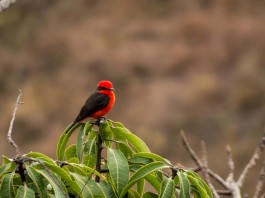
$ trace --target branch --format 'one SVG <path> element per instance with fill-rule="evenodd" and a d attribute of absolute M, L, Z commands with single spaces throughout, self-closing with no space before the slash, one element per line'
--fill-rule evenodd
<path fill-rule="evenodd" d="M 14 0 L 0 0 L 0 12 L 5 9 L 6 9 L 12 4 L 16 1 Z"/>
<path fill-rule="evenodd" d="M 256 186 L 256 190 L 254 195 L 253 198 L 258 198 L 260 193 L 262 192 L 262 188 L 264 184 L 265 180 L 265 162 L 264 162 L 260 172 L 259 179 Z M 262 195 L 265 196 L 265 194 Z"/>
<path fill-rule="evenodd" d="M 24 103 L 20 101 L 20 98 L 22 94 L 22 91 L 19 89 L 20 94 L 18 95 L 15 106 L 12 116 L 12 118 L 10 122 L 9 130 L 8 131 L 7 138 L 8 142 L 12 145 L 11 146 L 15 147 L 17 156 L 21 156 L 20 150 L 19 149 L 15 142 L 12 139 L 12 133 L 14 122 L 16 115 L 16 114 L 18 107 L 19 104 L 23 104 Z M 1 0 L 0 1 L 1 3 Z"/>
<path fill-rule="evenodd" d="M 197 169 L 195 170 L 202 171 L 203 167 L 203 163 L 201 162 L 199 158 L 191 147 L 187 139 L 183 130 L 181 132 L 181 140 L 184 146 L 190 155 L 191 157 L 197 165 L 198 167 L 199 168 L 195 168 Z M 209 175 L 214 179 L 222 186 L 227 189 L 228 189 L 228 187 L 225 181 L 217 174 L 211 170 L 209 169 L 207 169 Z"/>
<path fill-rule="evenodd" d="M 265 131 L 260 142 L 252 157 L 249 162 L 244 169 L 239 178 L 237 182 L 238 186 L 241 187 L 242 187 L 246 176 L 249 171 L 252 167 L 256 165 L 256 163 L 260 158 L 262 152 L 263 152 L 265 145 Z"/>
<path fill-rule="evenodd" d="M 102 141 L 103 142 L 100 134 L 100 130 L 98 134 L 97 150 L 97 156 L 96 169 L 100 174 L 101 172 L 101 161 L 102 147 L 103 149 L 102 145 Z M 98 176 L 96 176 L 95 180 L 98 184 L 100 181 L 100 177 Z"/>
<path fill-rule="evenodd" d="M 235 183 L 234 176 L 234 161 L 233 161 L 231 149 L 229 145 L 226 148 L 227 152 L 228 168 L 228 175 L 227 180 L 226 182 L 228 187 L 231 192 L 233 198 L 241 198 L 240 189 L 240 188 L 236 181 Z"/>
<path fill-rule="evenodd" d="M 17 172 L 20 176 L 21 180 L 23 184 L 26 184 L 26 170 L 24 164 L 23 157 L 19 156 L 15 158 L 14 161 L 17 165 L 16 170 L 16 174 Z"/>
<path fill-rule="evenodd" d="M 208 172 L 210 176 L 214 179 L 222 186 L 226 189 L 228 189 L 228 188 L 227 184 L 223 178 L 211 170 L 209 168 Z"/>
<path fill-rule="evenodd" d="M 226 147 L 227 154 L 228 166 L 228 175 L 227 180 L 234 180 L 234 161 L 233 161 L 231 148 L 228 144 Z"/>
<path fill-rule="evenodd" d="M 220 198 L 220 197 L 217 192 L 212 183 L 211 182 L 209 175 L 208 165 L 207 152 L 206 146 L 204 141 L 201 142 L 202 152 L 202 156 L 203 166 L 202 171 L 204 175 L 205 179 L 209 186 L 215 198 Z"/>
<path fill-rule="evenodd" d="M 181 137 L 181 140 L 184 146 L 190 155 L 191 157 L 200 169 L 201 168 L 203 167 L 203 164 L 197 156 L 193 149 L 191 147 L 188 141 L 187 140 L 187 139 L 183 130 L 182 129 L 180 133 Z"/>
<path fill-rule="evenodd" d="M 99 118 L 96 122 L 95 124 L 97 125 L 99 129 L 98 134 L 98 139 L 96 144 L 97 146 L 97 155 L 96 168 L 96 172 L 97 170 L 100 174 L 101 172 L 101 165 L 102 153 L 103 145 L 102 147 L 103 141 L 101 137 L 100 123 L 101 119 L 102 118 Z M 98 176 L 96 176 L 95 180 L 98 184 L 100 181 L 100 177 Z"/>
<path fill-rule="evenodd" d="M 214 197 L 219 197 L 219 195 L 229 195 L 235 198 L 241 198 L 241 194 L 240 192 L 246 176 L 250 169 L 255 166 L 257 162 L 260 158 L 265 147 L 265 131 L 264 133 L 260 142 L 260 143 L 254 153 L 249 162 L 244 169 L 238 180 L 239 181 L 235 181 L 234 176 L 234 162 L 232 156 L 231 148 L 228 145 L 226 148 L 227 152 L 228 168 L 228 175 L 226 181 L 221 177 L 217 174 L 208 168 L 207 161 L 207 156 L 205 144 L 202 141 L 202 147 L 203 155 L 201 159 L 197 156 L 187 140 L 183 131 L 181 131 L 181 140 L 184 146 L 198 167 L 195 169 L 198 171 L 202 171 L 205 177 L 205 179 L 211 189 L 213 193 Z M 254 198 L 258 198 L 261 193 L 263 186 L 265 182 L 265 161 L 260 173 L 259 180 L 257 183 Z M 214 179 L 226 189 L 224 190 L 216 190 L 211 183 L 209 176 Z M 265 198 L 265 193 L 261 195 L 261 198 Z"/>

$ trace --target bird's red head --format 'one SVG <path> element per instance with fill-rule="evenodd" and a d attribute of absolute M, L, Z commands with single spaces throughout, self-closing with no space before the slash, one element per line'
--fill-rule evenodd
<path fill-rule="evenodd" d="M 113 85 L 111 81 L 103 80 L 104 81 L 100 81 L 98 84 L 98 89 L 102 89 L 105 90 L 103 89 L 107 90 L 114 91 Z"/>

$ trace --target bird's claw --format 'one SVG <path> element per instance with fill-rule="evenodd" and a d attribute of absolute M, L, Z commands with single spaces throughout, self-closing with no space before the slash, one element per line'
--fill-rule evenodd
<path fill-rule="evenodd" d="M 103 122 L 107 120 L 107 118 L 105 117 L 100 117 L 95 120 L 90 123 L 96 125 L 98 126 Z"/>

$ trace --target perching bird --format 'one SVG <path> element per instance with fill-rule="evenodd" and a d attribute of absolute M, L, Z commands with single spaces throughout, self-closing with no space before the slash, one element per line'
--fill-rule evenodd
<path fill-rule="evenodd" d="M 115 96 L 114 91 L 115 89 L 113 87 L 112 82 L 104 80 L 99 82 L 96 91 L 90 95 L 81 109 L 78 115 L 70 126 L 66 132 L 67 133 L 75 124 L 88 118 L 93 118 L 97 119 L 104 116 L 106 114 L 110 111 L 113 106 L 115 102 Z"/>

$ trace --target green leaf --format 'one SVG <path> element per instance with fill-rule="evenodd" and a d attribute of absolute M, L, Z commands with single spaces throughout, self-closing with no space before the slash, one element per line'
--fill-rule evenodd
<path fill-rule="evenodd" d="M 84 126 L 83 124 L 80 128 L 80 129 L 77 136 L 76 151 L 76 155 L 80 162 L 81 161 L 82 161 L 81 157 L 82 155 L 83 141 L 83 137 L 85 132 L 84 130 Z"/>
<path fill-rule="evenodd" d="M 150 174 L 149 173 L 146 177 L 145 175 L 145 180 L 149 182 L 148 183 L 152 185 L 154 189 L 158 192 L 160 192 L 161 184 L 161 182 L 159 181 L 154 173 Z"/>
<path fill-rule="evenodd" d="M 15 174 L 13 178 L 13 183 L 12 184 L 14 188 L 16 194 L 16 192 L 17 188 L 14 187 L 23 185 L 21 179 L 21 177 L 17 174 Z"/>
<path fill-rule="evenodd" d="M 189 176 L 196 178 L 201 186 L 202 186 L 208 195 L 208 196 L 212 198 L 213 196 L 212 192 L 210 188 L 201 178 L 196 172 L 192 171 L 188 171 L 185 173 Z M 189 177 L 188 178 L 189 180 Z"/>
<path fill-rule="evenodd" d="M 163 172 L 161 171 L 156 171 L 155 174 L 159 182 L 162 183 L 164 180 Z"/>
<path fill-rule="evenodd" d="M 144 190 L 145 185 L 145 181 L 143 177 L 141 180 L 140 178 L 137 182 L 137 192 L 139 193 L 140 197 L 142 197 Z"/>
<path fill-rule="evenodd" d="M 147 192 L 145 193 L 144 193 L 142 198 L 157 198 L 160 197 L 156 194 L 151 192 Z"/>
<path fill-rule="evenodd" d="M 80 163 L 78 158 L 74 157 L 71 158 L 66 162 L 70 163 L 74 163 L 79 164 Z"/>
<path fill-rule="evenodd" d="M 78 185 L 77 185 L 75 181 L 73 181 L 71 177 L 68 173 L 67 171 L 60 167 L 59 166 L 47 163 L 44 164 L 49 168 L 50 172 L 51 171 L 59 176 L 61 181 L 64 181 L 66 183 L 65 186 L 69 186 L 69 188 L 70 188 L 77 193 L 79 193 L 81 190 Z"/>
<path fill-rule="evenodd" d="M 11 166 L 12 162 L 11 162 L 7 164 L 3 164 L 0 168 L 0 179 L 1 177 L 1 176 L 7 172 Z"/>
<path fill-rule="evenodd" d="M 4 175 L 2 179 L 1 180 L 0 197 L 3 198 L 8 198 L 15 197 L 15 195 L 13 183 L 13 179 L 15 175 L 15 173 L 13 172 L 5 175 Z"/>
<path fill-rule="evenodd" d="M 129 178 L 129 168 L 128 163 L 125 157 L 122 152 L 119 151 L 119 150 L 108 148 L 107 151 L 107 166 L 109 170 L 109 172 L 118 194 L 119 195 L 124 187 L 127 183 Z"/>
<path fill-rule="evenodd" d="M 30 158 L 39 159 L 42 161 L 46 161 L 52 164 L 56 164 L 54 161 L 54 160 L 47 156 L 41 153 L 37 152 L 31 152 L 25 155 L 25 156 Z"/>
<path fill-rule="evenodd" d="M 110 184 L 105 181 L 101 181 L 99 184 L 101 188 L 104 192 L 104 197 L 107 198 L 115 198 L 117 197 L 114 192 L 111 184 Z"/>
<path fill-rule="evenodd" d="M 34 168 L 30 166 L 26 166 L 27 173 L 28 175 L 31 179 L 32 180 L 35 187 L 36 192 L 38 193 L 38 197 L 42 198 L 46 198 L 47 197 L 47 193 L 45 188 L 44 185 L 42 178 L 43 180 L 43 178 Z"/>
<path fill-rule="evenodd" d="M 109 123 L 107 121 L 103 120 L 102 120 L 99 127 L 99 131 L 102 139 L 107 147 L 111 147 L 112 143 L 111 141 L 105 141 L 107 140 L 111 140 L 112 138 L 112 131 L 110 129 Z"/>
<path fill-rule="evenodd" d="M 91 130 L 87 137 L 87 138 L 84 149 L 84 153 L 89 155 L 94 154 L 96 154 L 95 148 L 97 140 L 98 132 L 94 130 Z"/>
<path fill-rule="evenodd" d="M 126 131 L 122 128 L 118 127 L 111 127 L 111 129 L 115 137 L 118 137 L 123 136 L 123 140 L 125 138 L 137 151 L 138 152 L 150 152 L 149 148 L 147 146 L 140 138 L 135 135 L 131 133 L 125 132 Z"/>
<path fill-rule="evenodd" d="M 54 191 L 56 197 L 64 198 L 69 196 L 68 195 L 68 194 L 66 189 L 64 185 L 60 179 L 59 180 L 57 176 L 53 174 L 48 172 L 48 171 L 44 169 L 38 170 L 39 169 L 35 170 L 42 175 L 51 185 Z"/>
<path fill-rule="evenodd" d="M 35 193 L 32 189 L 28 188 L 25 184 L 24 186 L 20 186 L 17 192 L 16 198 L 35 198 Z"/>
<path fill-rule="evenodd" d="M 194 198 L 201 198 L 200 194 L 195 186 L 192 185 L 191 187 L 191 191 L 193 195 Z"/>
<path fill-rule="evenodd" d="M 102 179 L 105 180 L 106 178 L 93 168 L 80 164 L 76 163 L 70 163 L 66 166 L 69 167 L 67 166 L 71 166 L 75 168 L 75 172 L 81 171 L 79 172 L 85 173 L 80 175 L 86 176 L 90 175 L 92 173 L 98 176 Z"/>
<path fill-rule="evenodd" d="M 129 145 L 126 139 L 123 141 L 115 140 L 115 144 L 116 148 L 122 152 L 125 156 L 126 158 L 130 158 L 134 152 L 133 150 Z"/>
<path fill-rule="evenodd" d="M 128 183 L 123 189 L 120 195 L 120 197 L 124 196 L 127 192 L 139 179 L 143 178 L 147 175 L 151 173 L 160 169 L 166 168 L 170 167 L 162 162 L 153 162 L 151 163 L 146 165 L 142 167 L 134 173 L 130 179 L 129 179 Z"/>
<path fill-rule="evenodd" d="M 175 189 L 174 185 L 174 181 L 170 178 L 165 178 L 161 185 L 161 190 L 159 198 L 169 198 L 173 196 L 174 194 Z"/>
<path fill-rule="evenodd" d="M 116 148 L 122 152 L 126 157 L 127 158 L 131 156 L 134 152 L 132 148 L 130 146 L 127 140 L 123 135 L 123 133 L 126 133 L 125 130 L 121 129 L 119 130 L 115 130 L 115 128 L 111 127 L 112 132 L 115 140 Z"/>
<path fill-rule="evenodd" d="M 73 144 L 71 145 L 66 149 L 65 154 L 65 160 L 67 161 L 72 158 L 75 157 L 78 159 L 78 163 L 79 162 L 79 158 L 77 158 L 76 152 L 77 154 L 76 148 L 76 144 Z"/>
<path fill-rule="evenodd" d="M 175 186 L 179 185 L 179 176 L 177 174 L 174 178 L 174 180 Z"/>
<path fill-rule="evenodd" d="M 66 166 L 65 166 L 62 168 L 69 172 L 69 175 L 71 173 L 75 173 L 83 176 L 87 176 L 89 174 L 82 168 L 68 165 Z"/>
<path fill-rule="evenodd" d="M 124 126 L 122 123 L 118 122 L 110 121 L 109 119 L 110 126 L 112 124 L 113 127 L 118 127 L 122 128 L 124 132 L 131 133 L 125 126 L 124 128 Z"/>
<path fill-rule="evenodd" d="M 148 164 L 154 161 L 148 158 L 140 157 L 132 157 L 134 158 L 130 158 L 128 161 L 130 162 L 130 165 L 143 165 Z"/>
<path fill-rule="evenodd" d="M 84 125 L 84 123 L 78 123 L 69 130 L 68 129 L 71 125 L 68 126 L 64 131 L 60 137 L 59 141 L 57 145 L 57 150 L 56 155 L 57 153 L 57 158 L 59 161 L 63 161 L 64 159 L 64 155 L 67 144 L 71 136 L 75 129 L 79 127 L 80 125 Z M 66 132 L 67 130 L 67 134 Z"/>
<path fill-rule="evenodd" d="M 172 164 L 166 159 L 156 154 L 148 152 L 138 152 L 140 153 L 136 153 L 131 156 L 130 160 L 134 159 L 132 158 L 140 157 L 152 159 L 154 161 L 160 161 L 164 162 L 164 163 L 172 166 Z"/>
<path fill-rule="evenodd" d="M 97 136 L 97 132 L 91 130 L 89 134 L 88 135 L 87 140 L 84 146 L 83 160 L 82 163 L 90 167 L 94 167 L 96 164 L 96 150 Z"/>
<path fill-rule="evenodd" d="M 13 159 L 10 159 L 7 157 L 8 156 L 2 155 L 2 165 L 7 164 L 13 161 L 11 160 Z"/>
<path fill-rule="evenodd" d="M 74 173 L 71 173 L 71 174 L 74 178 L 76 182 L 82 190 L 82 192 L 81 192 L 83 197 L 100 198 L 104 198 L 104 191 L 100 185 L 93 180 Z"/>
<path fill-rule="evenodd" d="M 139 193 L 131 189 L 128 191 L 128 198 L 140 198 L 140 197 Z"/>
<path fill-rule="evenodd" d="M 91 124 L 90 120 L 88 123 L 87 121 L 84 127 L 85 136 L 86 135 L 90 134 L 88 133 L 91 132 L 93 125 L 94 124 Z"/>
<path fill-rule="evenodd" d="M 186 176 L 187 175 L 182 172 L 182 171 L 178 171 L 177 176 L 178 174 L 179 179 L 180 189 L 180 198 L 190 198 L 190 186 L 189 181 Z"/>
<path fill-rule="evenodd" d="M 134 165 L 129 165 L 129 168 L 130 172 L 135 172 L 140 169 L 143 165 L 146 165 L 144 164 L 139 165 L 141 164 L 132 164 Z"/>
<path fill-rule="evenodd" d="M 196 188 L 199 193 L 201 198 L 209 198 L 213 196 L 209 195 L 208 195 L 206 190 L 205 190 L 203 185 L 200 181 L 200 180 L 195 177 L 188 175 L 187 176 L 187 177 L 191 184 L 196 187 Z"/>

